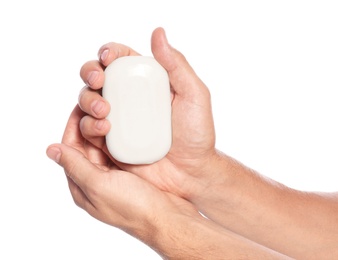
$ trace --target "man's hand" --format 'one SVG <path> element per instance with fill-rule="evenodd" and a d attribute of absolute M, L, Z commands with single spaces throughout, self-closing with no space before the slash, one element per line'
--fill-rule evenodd
<path fill-rule="evenodd" d="M 208 89 L 195 73 L 182 54 L 169 45 L 162 28 L 158 28 L 153 32 L 151 44 L 154 57 L 168 72 L 172 91 L 172 112 L 173 140 L 171 149 L 165 158 L 151 165 L 136 166 L 121 163 L 110 157 L 111 161 L 124 170 L 130 171 L 155 185 L 162 190 L 167 191 L 185 198 L 190 197 L 192 193 L 201 195 L 202 191 L 207 188 L 211 180 L 215 179 L 209 169 L 210 162 L 217 160 L 217 152 L 215 148 L 215 136 L 211 105 L 210 94 Z M 139 54 L 125 45 L 114 43 L 108 43 L 99 49 L 99 61 L 90 61 L 83 65 L 80 74 L 87 86 L 81 92 L 79 98 L 79 105 L 86 114 L 81 121 L 80 127 L 83 136 L 95 146 L 103 150 L 109 157 L 104 138 L 110 127 L 114 127 L 114 122 L 107 122 L 105 118 L 109 112 L 109 104 L 101 97 L 100 93 L 104 80 L 104 68 L 119 57 Z"/>

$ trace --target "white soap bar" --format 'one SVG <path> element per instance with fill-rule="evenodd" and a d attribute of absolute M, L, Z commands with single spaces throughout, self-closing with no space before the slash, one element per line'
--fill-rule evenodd
<path fill-rule="evenodd" d="M 111 155 L 117 160 L 124 163 L 133 164 L 150 164 L 163 158 L 168 152 L 171 146 L 172 139 L 171 116 L 171 97 L 169 79 L 166 71 L 153 57 L 139 56 L 128 56 L 115 59 L 105 70 L 105 80 L 101 95 L 110 103 L 111 109 L 107 118 L 112 126 L 106 137 L 106 144 Z"/>

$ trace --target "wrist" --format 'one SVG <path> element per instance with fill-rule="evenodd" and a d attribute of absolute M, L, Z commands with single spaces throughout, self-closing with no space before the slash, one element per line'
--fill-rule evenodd
<path fill-rule="evenodd" d="M 191 183 L 192 183 L 191 187 L 185 195 L 185 198 L 195 204 L 199 209 L 199 204 L 204 201 L 208 202 L 216 201 L 220 200 L 219 194 L 230 194 L 228 192 L 234 184 L 234 178 L 233 180 L 234 171 L 239 167 L 239 163 L 230 157 L 229 157 L 217 150 L 216 150 L 211 156 L 207 158 L 204 164 L 204 167 L 200 169 L 199 177 L 192 177 Z M 233 204 L 232 198 L 229 196 L 222 196 L 222 203 L 228 203 L 225 200 L 229 199 L 229 204 Z"/>

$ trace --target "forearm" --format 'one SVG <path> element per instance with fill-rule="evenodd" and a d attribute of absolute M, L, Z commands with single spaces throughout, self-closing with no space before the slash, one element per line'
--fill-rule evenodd
<path fill-rule="evenodd" d="M 214 180 L 219 180 L 207 188 L 201 188 L 204 192 L 203 196 L 191 195 L 190 199 L 198 208 L 204 214 L 214 221 L 231 230 L 256 242 L 293 257 L 323 259 L 327 257 L 338 256 L 338 198 L 331 195 L 301 192 L 294 190 L 262 176 L 224 155 L 219 155 L 211 170 L 220 176 Z"/>
<path fill-rule="evenodd" d="M 151 247 L 155 250 L 165 259 L 240 259 L 289 259 L 288 257 L 257 244 L 223 228 L 211 221 L 202 217 L 198 219 L 180 215 L 181 216 L 172 216 L 159 228 L 156 236 L 152 236 L 152 240 Z"/>

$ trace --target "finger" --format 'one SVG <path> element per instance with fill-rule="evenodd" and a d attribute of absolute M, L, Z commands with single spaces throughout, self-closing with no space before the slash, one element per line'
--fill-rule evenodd
<path fill-rule="evenodd" d="M 127 56 L 132 56 L 141 55 L 129 47 L 125 45 L 117 43 L 112 42 L 104 45 L 99 49 L 98 56 L 100 61 L 104 66 L 108 66 L 111 62 L 120 57 Z"/>
<path fill-rule="evenodd" d="M 97 166 L 92 163 L 79 151 L 70 146 L 63 144 L 53 144 L 48 147 L 46 152 L 49 158 L 53 160 L 63 167 L 66 174 L 68 178 L 70 178 L 87 196 L 88 190 L 95 188 L 95 185 L 100 177 L 100 175 L 103 171 L 98 168 Z"/>
<path fill-rule="evenodd" d="M 151 44 L 152 51 L 155 58 L 168 72 L 171 85 L 175 93 L 185 97 L 189 97 L 193 99 L 200 96 L 200 92 L 208 92 L 207 88 L 203 82 L 199 78 L 194 71 L 185 58 L 184 55 L 172 47 L 170 45 L 167 40 L 164 29 L 162 28 L 158 28 L 154 30 L 152 35 Z"/>
<path fill-rule="evenodd" d="M 90 86 L 93 89 L 98 89 L 102 88 L 104 81 L 104 70 L 102 66 L 99 61 L 95 60 L 94 60 L 86 62 L 81 68 L 80 71 L 80 76 L 86 85 Z"/>
<path fill-rule="evenodd" d="M 105 148 L 105 135 L 109 132 L 110 128 L 110 124 L 108 120 L 104 119 L 102 119 L 98 120 L 90 116 L 85 116 L 81 119 L 80 124 L 80 130 L 81 132 L 83 137 L 95 146 L 101 149 Z"/>
<path fill-rule="evenodd" d="M 106 117 L 108 114 L 110 110 L 110 105 L 101 95 L 101 94 L 96 91 L 95 91 L 88 87 L 84 87 L 81 91 L 78 98 L 78 103 L 81 109 L 86 113 L 98 119 L 102 119 Z"/>
<path fill-rule="evenodd" d="M 79 149 L 80 150 L 83 145 L 83 140 L 84 142 L 82 135 L 80 131 L 79 124 L 82 117 L 86 115 L 80 108 L 77 104 L 73 110 L 68 120 L 62 139 L 62 143 Z"/>
<path fill-rule="evenodd" d="M 81 68 L 80 72 L 80 76 L 85 83 L 85 84 L 89 86 L 93 89 L 98 89 L 102 88 L 104 81 L 104 67 L 110 64 L 114 60 L 120 57 L 125 56 L 132 56 L 139 55 L 137 52 L 125 45 L 111 42 L 106 44 L 101 47 L 98 53 L 99 61 L 95 60 L 89 61 L 84 64 Z"/>
<path fill-rule="evenodd" d="M 68 185 L 73 199 L 76 205 L 81 208 L 90 213 L 95 212 L 95 208 L 84 192 L 69 175 L 69 173 L 75 171 L 73 170 L 66 170 L 66 168 L 68 169 L 69 167 L 74 168 L 70 164 L 65 162 L 65 160 L 70 160 L 66 158 L 65 157 L 64 155 L 62 159 L 62 151 L 64 151 L 65 150 L 60 147 L 61 145 L 59 144 L 55 144 L 48 147 L 46 152 L 49 158 L 50 158 L 61 165 L 64 169 L 67 176 Z"/>

